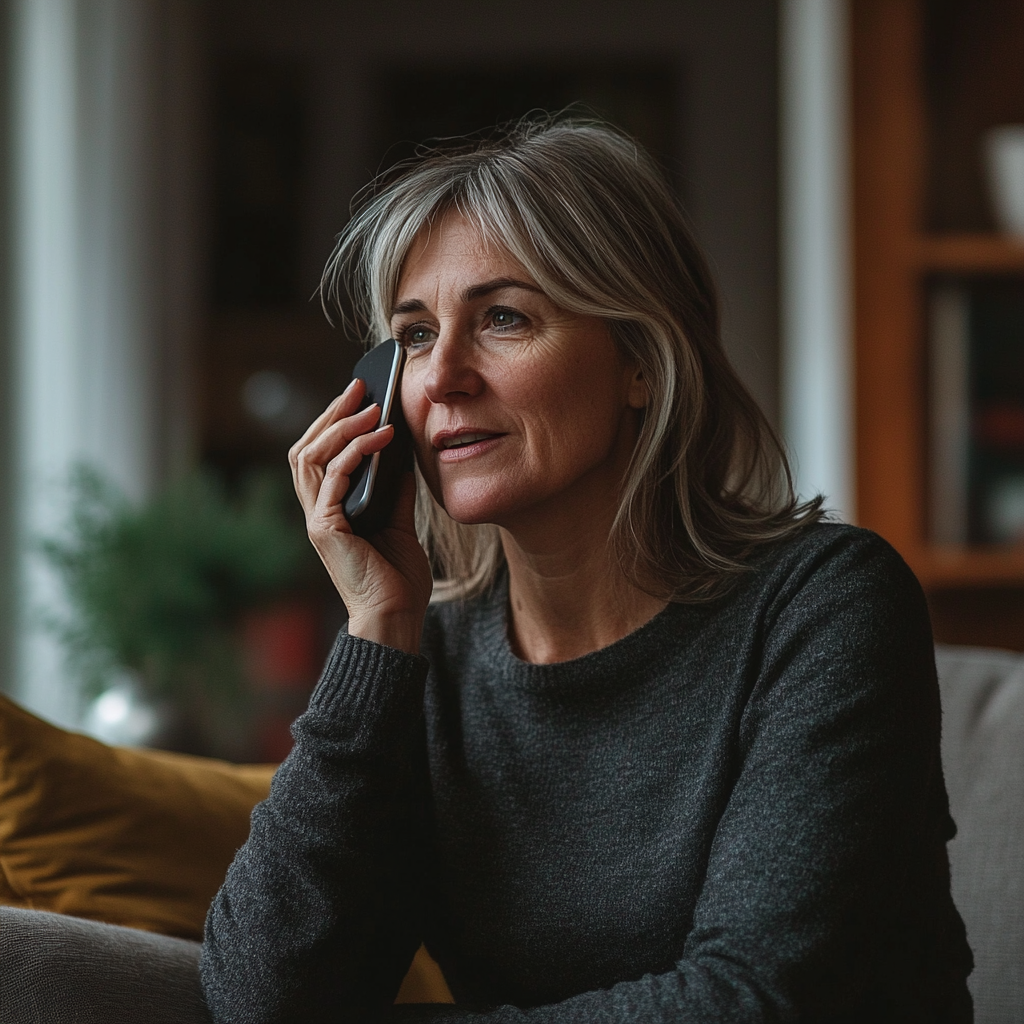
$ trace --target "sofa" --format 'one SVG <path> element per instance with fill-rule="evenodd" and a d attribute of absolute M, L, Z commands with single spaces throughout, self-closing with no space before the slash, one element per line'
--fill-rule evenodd
<path fill-rule="evenodd" d="M 0 1013 L 5 1024 L 144 1022 L 148 1024 L 193 1024 L 208 1020 L 195 970 L 205 909 L 248 830 L 248 812 L 267 792 L 274 765 L 241 766 L 162 752 L 109 747 L 90 738 L 62 731 L 0 697 Z M 978 1024 L 1024 1024 L 1024 656 L 982 649 L 939 647 L 936 652 L 943 702 L 943 759 L 957 835 L 950 845 L 953 890 L 977 963 L 970 981 Z M 437 966 L 421 948 L 398 995 L 398 1002 L 451 1002 L 451 996 Z"/>

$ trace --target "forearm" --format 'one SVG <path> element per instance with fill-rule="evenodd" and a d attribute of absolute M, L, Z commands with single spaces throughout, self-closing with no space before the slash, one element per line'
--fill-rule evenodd
<path fill-rule="evenodd" d="M 778 1019 L 776 1010 L 757 985 L 754 974 L 737 965 L 723 962 L 700 963 L 688 960 L 669 971 L 615 984 L 612 988 L 584 992 L 559 1002 L 525 1008 L 506 1005 L 488 1008 L 453 1005 L 394 1006 L 386 1018 L 387 1024 L 705 1024 L 741 1020 L 754 1024 Z"/>
<path fill-rule="evenodd" d="M 347 636 L 340 638 L 306 713 L 294 725 L 295 747 L 275 777 L 268 800 L 254 809 L 250 838 L 238 854 L 209 912 L 201 968 L 206 996 L 216 1021 L 258 1022 L 325 1019 L 340 1006 L 382 1006 L 391 1001 L 418 940 L 409 923 L 403 893 L 408 890 L 422 788 L 422 687 L 426 662 L 386 647 Z"/>

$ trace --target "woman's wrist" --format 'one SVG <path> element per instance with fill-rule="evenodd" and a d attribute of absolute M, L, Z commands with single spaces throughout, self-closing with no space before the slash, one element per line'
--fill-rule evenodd
<path fill-rule="evenodd" d="M 371 614 L 354 617 L 350 617 L 347 630 L 349 635 L 391 647 L 412 655 L 418 655 L 423 623 L 423 617 L 408 612 L 408 614 Z"/>

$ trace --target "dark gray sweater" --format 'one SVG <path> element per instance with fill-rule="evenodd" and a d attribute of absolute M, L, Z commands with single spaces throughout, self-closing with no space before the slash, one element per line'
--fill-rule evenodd
<path fill-rule="evenodd" d="M 771 549 L 725 598 L 709 606 L 671 605 L 644 627 L 609 647 L 568 663 L 536 666 L 518 661 L 507 644 L 505 582 L 482 599 L 430 608 L 421 658 L 342 635 L 307 710 L 295 725 L 296 747 L 275 777 L 270 798 L 254 810 L 251 831 L 210 911 L 201 966 L 207 999 L 217 1022 L 364 1020 L 580 1022 L 966 1022 L 972 1017 L 965 980 L 972 964 L 964 929 L 950 898 L 945 842 L 953 835 L 939 757 L 940 715 L 928 618 L 920 588 L 898 555 L 876 535 L 825 524 Z M 459 1006 L 386 1010 L 421 939 L 441 963 Z"/>

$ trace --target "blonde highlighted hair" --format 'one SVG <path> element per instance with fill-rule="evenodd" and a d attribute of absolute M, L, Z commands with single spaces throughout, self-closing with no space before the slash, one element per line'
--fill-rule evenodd
<path fill-rule="evenodd" d="M 639 364 L 650 395 L 636 449 L 625 478 L 610 542 L 628 579 L 649 593 L 674 601 L 696 602 L 716 598 L 746 567 L 759 547 L 784 537 L 821 518 L 821 499 L 798 503 L 782 443 L 728 362 L 722 346 L 716 288 L 679 203 L 660 171 L 636 141 L 601 123 L 553 118 L 514 124 L 495 139 L 455 148 L 429 151 L 388 171 L 363 192 L 326 268 L 321 287 L 322 299 L 352 312 L 371 346 L 389 338 L 389 321 L 404 260 L 418 232 L 453 209 L 477 225 L 483 238 L 518 261 L 553 302 L 566 310 L 604 318 L 623 353 Z M 465 526 L 450 519 L 418 477 L 417 522 L 420 538 L 441 576 L 435 591 L 437 597 L 470 596 L 488 588 L 504 560 L 497 526 Z"/>

